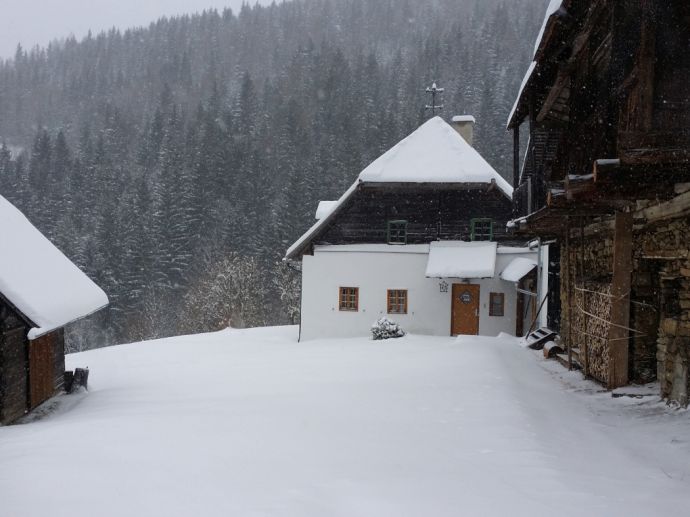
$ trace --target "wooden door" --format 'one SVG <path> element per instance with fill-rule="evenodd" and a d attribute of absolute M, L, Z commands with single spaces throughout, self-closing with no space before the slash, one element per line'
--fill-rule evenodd
<path fill-rule="evenodd" d="M 452 308 L 451 335 L 477 335 L 479 330 L 479 308 L 480 286 L 472 284 L 453 284 L 452 295 Z"/>
<path fill-rule="evenodd" d="M 49 334 L 29 342 L 29 387 L 30 385 L 29 401 L 30 409 L 33 409 L 52 396 L 54 392 L 54 362 L 55 334 Z"/>

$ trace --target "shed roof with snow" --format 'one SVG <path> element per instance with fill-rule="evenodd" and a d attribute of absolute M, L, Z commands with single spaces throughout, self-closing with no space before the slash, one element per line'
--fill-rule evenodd
<path fill-rule="evenodd" d="M 33 326 L 29 333 L 29 338 L 34 339 L 91 314 L 108 305 L 108 298 L 102 290 L 43 235 L 39 232 L 23 214 L 4 198 L 0 196 L 0 278 L 0 294 L 24 316 Z"/>
<path fill-rule="evenodd" d="M 429 257 L 425 274 L 426 278 L 457 278 L 472 279 L 491 278 L 495 276 L 496 256 L 498 246 L 496 242 L 486 242 L 439 241 L 430 243 Z"/>
<path fill-rule="evenodd" d="M 337 201 L 320 204 L 317 214 L 318 221 L 299 239 L 289 248 L 286 254 L 287 259 L 295 258 L 304 247 L 324 229 L 325 229 L 342 207 L 356 192 L 360 185 L 401 184 L 478 185 L 494 185 L 507 199 L 512 199 L 513 188 L 457 131 L 441 118 L 437 116 L 429 120 L 366 167 L 351 186 Z"/>
<path fill-rule="evenodd" d="M 538 266 L 537 261 L 530 258 L 523 257 L 519 257 L 512 260 L 508 266 L 501 272 L 500 277 L 502 279 L 511 282 L 518 282 Z"/>

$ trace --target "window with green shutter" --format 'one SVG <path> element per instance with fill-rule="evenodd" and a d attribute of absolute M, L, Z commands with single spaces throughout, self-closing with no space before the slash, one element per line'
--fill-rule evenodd
<path fill-rule="evenodd" d="M 387 233 L 387 240 L 388 244 L 407 244 L 407 221 L 403 220 L 394 220 L 388 222 Z"/>
<path fill-rule="evenodd" d="M 471 241 L 489 241 L 493 240 L 493 220 L 491 219 L 481 218 L 483 219 L 471 219 Z"/>

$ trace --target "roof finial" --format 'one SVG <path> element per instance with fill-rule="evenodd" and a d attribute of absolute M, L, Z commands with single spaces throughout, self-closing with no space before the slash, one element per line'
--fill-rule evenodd
<path fill-rule="evenodd" d="M 444 93 L 444 88 L 438 88 L 436 82 L 433 82 L 431 87 L 427 87 L 425 91 L 426 93 L 431 95 L 432 100 L 430 105 L 426 105 L 424 110 L 430 110 L 432 117 L 434 116 L 436 111 L 442 111 L 444 106 L 442 104 L 438 105 L 436 104 L 437 100 L 437 96 L 439 96 Z"/>

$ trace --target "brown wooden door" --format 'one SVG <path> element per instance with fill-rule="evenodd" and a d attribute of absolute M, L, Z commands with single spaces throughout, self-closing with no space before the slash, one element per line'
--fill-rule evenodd
<path fill-rule="evenodd" d="M 479 330 L 479 308 L 480 286 L 472 284 L 453 284 L 452 295 L 452 312 L 451 333 L 453 336 L 458 335 L 477 335 Z"/>
<path fill-rule="evenodd" d="M 29 361 L 30 409 L 33 409 L 52 396 L 54 392 L 54 344 L 55 334 L 49 334 L 29 342 Z"/>

